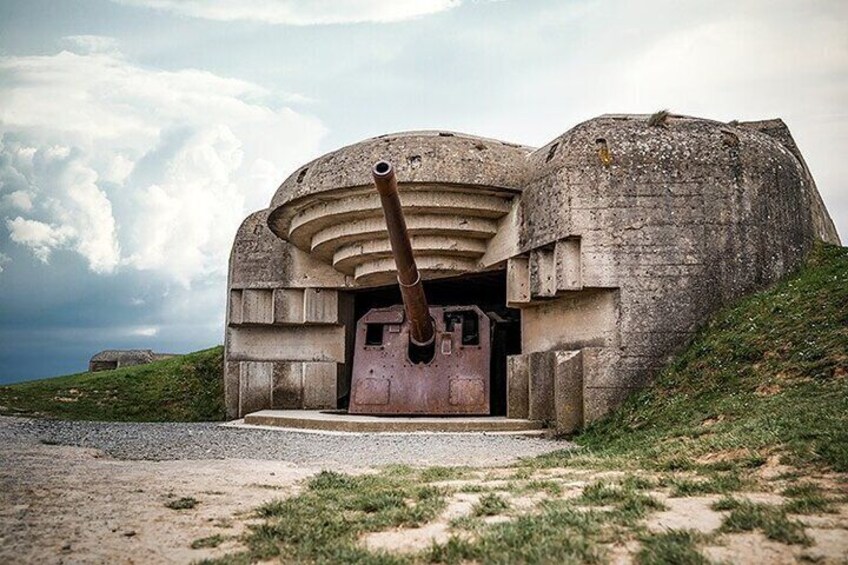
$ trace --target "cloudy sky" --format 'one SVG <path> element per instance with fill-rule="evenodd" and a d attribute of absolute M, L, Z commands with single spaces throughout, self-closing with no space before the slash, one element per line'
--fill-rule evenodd
<path fill-rule="evenodd" d="M 651 112 L 659 109 L 725 120 L 781 117 L 788 123 L 806 157 L 843 239 L 848 235 L 848 3 L 843 0 L 633 0 L 0 0 L 0 383 L 84 370 L 89 356 L 100 349 L 136 347 L 183 353 L 222 342 L 227 256 L 235 229 L 248 212 L 265 207 L 278 184 L 298 165 L 334 148 L 385 132 L 413 129 L 451 129 L 538 146 L 579 122 L 605 112 Z"/>

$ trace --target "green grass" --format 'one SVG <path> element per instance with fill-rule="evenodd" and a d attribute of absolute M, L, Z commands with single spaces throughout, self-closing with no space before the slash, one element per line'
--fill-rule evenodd
<path fill-rule="evenodd" d="M 696 532 L 688 530 L 671 530 L 658 533 L 646 534 L 641 539 L 641 547 L 636 557 L 636 562 L 640 565 L 706 565 L 710 562 L 698 552 L 697 545 L 702 536 Z"/>
<path fill-rule="evenodd" d="M 576 499 L 576 503 L 594 506 L 611 506 L 622 523 L 632 525 L 652 511 L 661 510 L 665 508 L 663 504 L 648 494 L 643 493 L 641 483 L 626 480 L 617 484 L 608 482 L 604 480 L 600 480 L 587 485 L 582 492 L 580 497 Z"/>
<path fill-rule="evenodd" d="M 604 549 L 597 542 L 604 537 L 605 530 L 615 523 L 602 512 L 582 511 L 557 501 L 545 505 L 540 513 L 520 516 L 511 521 L 496 524 L 484 530 L 473 540 L 455 536 L 443 544 L 434 544 L 424 558 L 426 562 L 456 564 L 470 562 L 489 564 L 525 563 L 532 564 L 555 563 L 570 564 L 587 563 L 604 563 Z"/>
<path fill-rule="evenodd" d="M 730 510 L 729 515 L 725 517 L 721 527 L 721 532 L 732 533 L 759 530 L 770 539 L 788 544 L 810 545 L 812 541 L 805 532 L 803 524 L 787 517 L 786 511 L 783 507 L 755 503 L 745 500 L 738 500 L 726 497 L 718 502 L 712 507 L 717 510 Z"/>
<path fill-rule="evenodd" d="M 601 483 L 589 488 L 585 499 L 569 500 L 546 499 L 532 512 L 519 514 L 508 521 L 486 525 L 481 518 L 505 513 L 510 509 L 506 499 L 493 493 L 482 496 L 469 515 L 453 520 L 449 526 L 456 532 L 446 543 L 435 543 L 424 553 L 399 555 L 370 551 L 358 543 L 364 534 L 396 528 L 415 528 L 435 520 L 446 507 L 446 497 L 451 491 L 427 483 L 441 481 L 441 474 L 417 470 L 399 474 L 390 468 L 375 474 L 351 475 L 330 471 L 323 471 L 307 481 L 303 491 L 289 498 L 272 501 L 260 507 L 256 513 L 263 523 L 251 525 L 242 540 L 248 550 L 205 562 L 220 565 L 272 560 L 284 562 L 401 564 L 406 563 L 460 563 L 470 561 L 484 563 L 603 563 L 607 552 L 604 544 L 627 539 L 641 529 L 638 519 L 663 506 L 640 490 L 654 484 L 638 477 L 627 477 L 616 483 Z M 603 504 L 604 508 L 587 506 L 587 502 Z"/>
<path fill-rule="evenodd" d="M 785 503 L 783 507 L 786 512 L 792 514 L 814 514 L 835 512 L 832 501 L 825 496 L 820 487 L 812 483 L 803 482 L 792 485 L 786 488 L 782 494 L 791 499 Z"/>
<path fill-rule="evenodd" d="M 293 497 L 269 502 L 258 509 L 257 514 L 265 522 L 252 527 L 243 540 L 249 549 L 246 553 L 230 556 L 214 563 L 252 562 L 278 558 L 285 562 L 315 562 L 400 563 L 403 559 L 368 551 L 355 543 L 362 534 L 397 527 L 416 527 L 433 520 L 445 507 L 444 490 L 426 484 L 418 472 L 398 473 L 390 469 L 377 474 L 354 476 L 332 471 L 322 471 L 307 482 L 305 491 Z"/>
<path fill-rule="evenodd" d="M 482 496 L 477 503 L 473 506 L 472 514 L 479 517 L 486 516 L 493 516 L 502 514 L 508 510 L 510 506 L 507 500 L 495 493 L 489 493 Z"/>
<path fill-rule="evenodd" d="M 557 496 L 561 494 L 563 489 L 561 484 L 557 481 L 546 479 L 534 479 L 525 481 L 511 481 L 505 487 L 514 494 L 524 494 L 544 492 L 551 496 Z"/>
<path fill-rule="evenodd" d="M 421 479 L 428 482 L 455 480 L 465 477 L 468 473 L 468 469 L 463 467 L 432 466 L 425 469 L 421 472 Z"/>
<path fill-rule="evenodd" d="M 784 462 L 798 466 L 811 466 L 843 472 L 848 471 L 848 248 L 820 244 L 799 272 L 763 292 L 747 297 L 716 315 L 699 333 L 687 349 L 648 388 L 630 398 L 618 411 L 572 438 L 585 449 L 559 451 L 526 463 L 530 466 L 580 466 L 611 469 L 640 468 L 662 471 L 695 470 L 745 470 L 762 464 L 771 453 L 780 453 Z M 703 458 L 711 454 L 729 454 L 719 463 L 707 463 Z"/>
<path fill-rule="evenodd" d="M 691 478 L 671 476 L 661 481 L 662 486 L 671 487 L 671 496 L 676 497 L 698 496 L 704 494 L 721 494 L 735 492 L 743 489 L 744 486 L 752 486 L 742 479 L 738 473 L 732 471 L 723 473 L 719 472 L 706 472 L 706 477 Z"/>
<path fill-rule="evenodd" d="M 29 382 L 0 387 L 0 414 L 46 417 L 60 419 L 118 421 L 219 421 L 225 419 L 223 392 L 223 347 L 217 347 L 187 355 L 139 366 L 93 373 L 84 373 Z"/>
<path fill-rule="evenodd" d="M 733 492 L 763 489 L 766 481 L 755 473 L 776 453 L 793 465 L 843 471 L 848 469 L 848 249 L 821 245 L 798 274 L 717 314 L 652 386 L 627 401 L 621 409 L 574 438 L 584 449 L 564 450 L 525 461 L 514 468 L 505 488 L 514 494 L 544 491 L 548 496 L 531 511 L 512 512 L 496 490 L 504 488 L 497 474 L 454 488 L 436 488 L 440 481 L 474 478 L 470 469 L 450 467 L 414 468 L 396 465 L 376 474 L 354 476 L 324 471 L 307 482 L 304 492 L 260 507 L 257 515 L 265 521 L 252 527 L 242 541 L 249 549 L 214 563 L 246 563 L 277 558 L 281 562 L 434 563 L 604 563 L 610 556 L 609 547 L 639 540 L 638 564 L 677 563 L 699 565 L 707 562 L 697 549 L 715 538 L 688 531 L 649 532 L 643 519 L 665 507 L 649 491 L 667 487 L 673 497 L 717 493 L 727 495 L 712 506 L 726 513 L 719 535 L 756 530 L 784 544 L 811 544 L 802 524 L 788 514 L 827 511 L 831 502 L 815 485 L 795 482 L 783 490 L 788 502 L 782 505 L 758 504 L 728 496 Z M 439 516 L 452 492 L 484 493 L 469 515 L 451 520 L 452 537 L 422 553 L 398 556 L 369 551 L 357 542 L 365 533 L 426 524 Z M 539 467 L 575 467 L 641 471 L 589 483 L 576 498 L 556 498 L 564 490 L 561 482 L 539 476 Z M 509 512 L 510 520 L 487 525 L 483 517 Z"/>

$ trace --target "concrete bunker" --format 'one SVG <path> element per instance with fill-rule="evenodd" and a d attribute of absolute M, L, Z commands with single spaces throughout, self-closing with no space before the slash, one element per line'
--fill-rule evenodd
<path fill-rule="evenodd" d="M 156 361 L 171 358 L 176 356 L 175 354 L 161 353 L 154 353 L 152 350 L 146 349 L 144 350 L 106 350 L 99 352 L 92 356 L 89 362 L 89 372 L 95 372 L 111 370 L 131 366 L 147 364 Z"/>
<path fill-rule="evenodd" d="M 604 415 L 651 379 L 714 310 L 776 279 L 798 266 L 816 240 L 839 241 L 807 168 L 785 125 L 779 120 L 730 124 L 671 114 L 660 127 L 651 126 L 647 116 L 605 115 L 579 125 L 539 149 L 461 134 L 415 132 L 382 136 L 331 152 L 294 172 L 279 188 L 268 208 L 250 215 L 240 227 L 231 253 L 225 351 L 225 386 L 228 414 L 235 418 L 268 408 L 292 410 L 344 409 L 349 403 L 356 325 L 368 310 L 400 303 L 394 262 L 379 199 L 369 177 L 371 164 L 385 158 L 396 166 L 401 200 L 417 265 L 432 305 L 479 307 L 494 324 L 498 346 L 492 349 L 490 411 L 512 420 L 543 422 L 568 432 Z M 379 329 L 364 337 L 377 343 Z"/>

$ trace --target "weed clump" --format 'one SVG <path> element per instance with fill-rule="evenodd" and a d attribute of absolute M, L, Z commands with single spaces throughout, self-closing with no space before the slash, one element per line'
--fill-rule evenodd
<path fill-rule="evenodd" d="M 166 507 L 173 510 L 186 510 L 195 508 L 199 504 L 198 500 L 192 497 L 181 497 L 181 498 L 170 500 L 165 503 Z"/>
<path fill-rule="evenodd" d="M 639 483 L 632 481 L 624 481 L 620 484 L 612 484 L 602 480 L 590 484 L 584 489 L 577 501 L 578 503 L 593 506 L 613 506 L 624 521 L 630 523 L 643 517 L 651 511 L 665 509 L 664 505 L 651 496 L 640 492 Z"/>
<path fill-rule="evenodd" d="M 671 496 L 676 497 L 686 497 L 717 493 L 721 494 L 735 492 L 741 489 L 745 483 L 736 473 L 713 473 L 704 478 L 699 478 L 695 479 L 676 477 L 667 478 L 662 481 L 664 485 L 671 487 Z"/>
<path fill-rule="evenodd" d="M 433 482 L 460 479 L 467 474 L 467 469 L 460 467 L 433 466 L 422 470 L 420 477 L 423 482 Z"/>
<path fill-rule="evenodd" d="M 749 501 L 727 498 L 720 501 L 712 507 L 717 510 L 730 510 L 730 514 L 724 518 L 720 531 L 731 533 L 759 530 L 770 539 L 788 544 L 810 545 L 812 541 L 806 533 L 803 524 L 797 521 L 791 520 L 786 516 L 786 510 L 782 508 L 765 504 L 753 503 Z"/>
<path fill-rule="evenodd" d="M 193 549 L 214 548 L 219 546 L 223 542 L 225 538 L 219 534 L 197 539 L 192 542 L 190 546 Z"/>
<path fill-rule="evenodd" d="M 703 536 L 690 530 L 670 530 L 665 532 L 646 535 L 641 538 L 641 548 L 636 557 L 636 562 L 642 565 L 664 565 L 668 564 L 683 565 L 705 565 L 710 562 L 697 550 L 697 544 Z"/>
<path fill-rule="evenodd" d="M 831 502 L 822 492 L 820 487 L 812 483 L 806 483 L 802 482 L 788 487 L 783 491 L 783 495 L 792 498 L 783 507 L 786 512 L 792 514 L 803 514 L 828 513 L 836 511 Z"/>
<path fill-rule="evenodd" d="M 509 509 L 509 503 L 501 496 L 495 493 L 489 493 L 482 496 L 474 506 L 472 512 L 474 516 L 492 516 L 504 513 Z"/>
<path fill-rule="evenodd" d="M 668 119 L 671 115 L 668 109 L 664 109 L 656 112 L 650 116 L 647 121 L 647 125 L 650 127 L 665 127 Z"/>

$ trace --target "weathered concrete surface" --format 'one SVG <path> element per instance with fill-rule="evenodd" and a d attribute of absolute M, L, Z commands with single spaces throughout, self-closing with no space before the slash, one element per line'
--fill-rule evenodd
<path fill-rule="evenodd" d="M 736 126 L 693 118 L 671 117 L 664 127 L 649 127 L 641 116 L 604 116 L 581 124 L 530 155 L 531 172 L 520 199 L 523 221 L 519 247 L 533 259 L 534 250 L 579 237 L 583 288 L 617 288 L 617 314 L 611 329 L 604 317 L 582 324 L 564 312 L 533 318 L 523 328 L 527 335 L 547 335 L 560 329 L 576 339 L 589 328 L 613 330 L 615 343 L 587 340 L 583 345 L 605 347 L 609 370 L 600 369 L 584 380 L 585 418 L 590 421 L 604 414 L 636 387 L 642 386 L 716 309 L 743 295 L 774 281 L 799 265 L 817 238 L 836 243 L 837 236 L 805 164 L 796 157 L 789 132 L 780 121 L 769 121 L 768 135 L 761 133 L 762 125 Z"/>
<path fill-rule="evenodd" d="M 607 115 L 584 122 L 537 150 L 488 139 L 440 132 L 415 132 L 383 136 L 340 149 L 305 165 L 282 184 L 268 209 L 249 216 L 238 233 L 231 258 L 226 348 L 227 406 L 232 418 L 245 414 L 244 407 L 305 408 L 307 390 L 329 406 L 345 394 L 355 320 L 353 291 L 392 283 L 394 270 L 379 204 L 370 187 L 370 164 L 386 158 L 395 165 L 414 250 L 424 278 L 506 269 L 506 304 L 521 309 L 522 353 L 508 363 L 508 413 L 577 427 L 576 407 L 557 409 L 555 355 L 580 351 L 582 423 L 601 417 L 654 376 L 712 312 L 736 298 L 769 284 L 797 267 L 817 240 L 838 242 L 838 236 L 791 134 L 781 120 L 731 124 L 673 115 L 657 128 L 648 125 L 647 116 Z M 289 363 L 337 363 L 337 377 L 269 379 L 246 363 L 272 363 L 271 375 L 290 374 Z M 571 364 L 569 383 L 578 382 L 577 364 Z"/>
<path fill-rule="evenodd" d="M 584 384 L 583 358 L 582 350 L 574 351 L 557 351 L 554 355 L 554 404 L 557 429 L 564 432 L 573 432 L 582 426 L 584 419 L 583 392 Z"/>
<path fill-rule="evenodd" d="M 301 197 L 353 187 L 370 187 L 372 183 L 370 165 L 381 159 L 391 161 L 399 178 L 406 182 L 425 184 L 429 183 L 514 188 L 521 188 L 526 172 L 522 164 L 525 158 L 534 149 L 516 144 L 459 133 L 439 131 L 419 131 L 389 134 L 366 140 L 327 154 L 305 165 L 283 182 L 272 199 L 271 207 L 274 211 Z"/>

